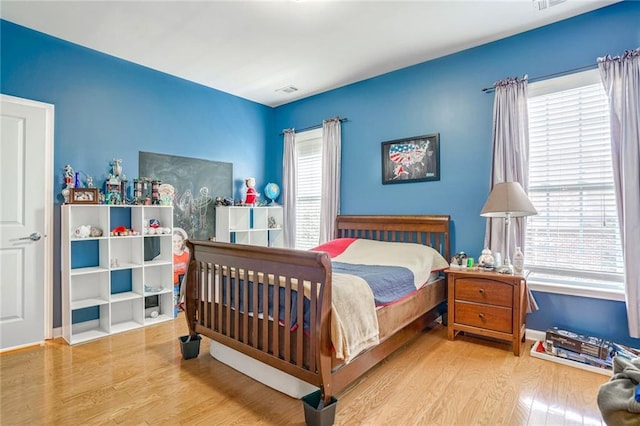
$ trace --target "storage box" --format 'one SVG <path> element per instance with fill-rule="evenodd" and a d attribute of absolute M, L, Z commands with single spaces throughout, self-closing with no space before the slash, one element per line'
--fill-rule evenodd
<path fill-rule="evenodd" d="M 554 327 L 546 331 L 546 341 L 559 348 L 563 348 L 580 354 L 584 354 L 604 360 L 606 360 L 611 351 L 611 346 L 610 342 L 599 338 L 582 335 L 569 331 Z"/>

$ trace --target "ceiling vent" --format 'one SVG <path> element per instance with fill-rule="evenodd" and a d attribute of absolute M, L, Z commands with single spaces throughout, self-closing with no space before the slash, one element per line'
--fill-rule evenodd
<path fill-rule="evenodd" d="M 290 94 L 295 92 L 299 89 L 293 86 L 286 86 L 276 90 L 276 92 L 279 92 L 285 94 Z"/>
<path fill-rule="evenodd" d="M 533 5 L 536 10 L 542 10 L 558 5 L 558 4 L 566 2 L 566 0 L 533 0 Z"/>

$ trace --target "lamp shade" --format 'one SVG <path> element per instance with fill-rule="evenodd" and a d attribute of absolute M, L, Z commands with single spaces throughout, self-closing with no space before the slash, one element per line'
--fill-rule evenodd
<path fill-rule="evenodd" d="M 505 217 L 508 212 L 511 217 L 518 217 L 536 215 L 537 212 L 522 187 L 518 182 L 505 182 L 495 184 L 480 214 L 485 217 Z"/>

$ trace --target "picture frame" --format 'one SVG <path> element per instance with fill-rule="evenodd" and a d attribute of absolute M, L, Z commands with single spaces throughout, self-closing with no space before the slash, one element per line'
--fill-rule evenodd
<path fill-rule="evenodd" d="M 382 142 L 381 147 L 382 177 L 382 184 L 390 184 L 440 180 L 440 141 L 439 132 L 425 135 L 406 138 Z"/>
<path fill-rule="evenodd" d="M 97 188 L 71 188 L 69 196 L 69 204 L 99 204 L 99 196 Z"/>

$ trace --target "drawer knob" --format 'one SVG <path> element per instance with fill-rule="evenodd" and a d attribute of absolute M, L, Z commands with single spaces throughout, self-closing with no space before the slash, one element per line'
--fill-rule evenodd
<path fill-rule="evenodd" d="M 480 313 L 479 312 L 478 317 L 483 320 L 485 319 L 485 315 L 482 313 Z"/>
<path fill-rule="evenodd" d="M 484 294 L 485 292 L 486 291 L 482 288 L 480 288 L 479 291 L 480 294 Z"/>

